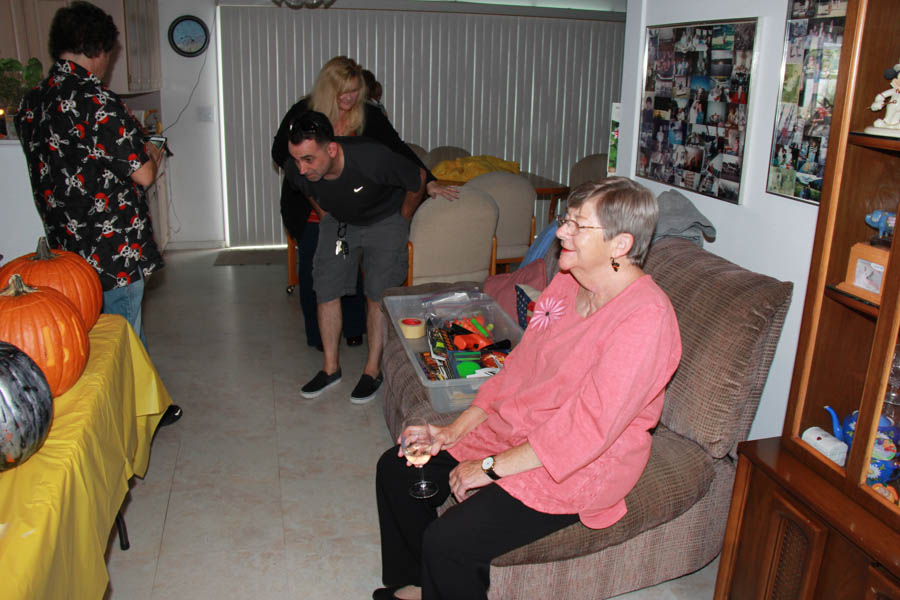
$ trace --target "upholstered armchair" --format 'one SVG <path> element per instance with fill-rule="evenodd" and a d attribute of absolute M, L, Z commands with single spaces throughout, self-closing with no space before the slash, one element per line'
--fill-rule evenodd
<path fill-rule="evenodd" d="M 499 207 L 499 217 L 497 227 L 497 264 L 520 263 L 534 238 L 535 224 L 534 210 L 536 195 L 534 187 L 524 176 L 504 171 L 494 171 L 477 176 L 466 183 L 462 188 L 475 188 L 490 194 Z"/>
<path fill-rule="evenodd" d="M 460 189 L 459 198 L 453 201 L 440 197 L 427 198 L 415 213 L 411 222 L 408 246 L 409 250 L 409 266 L 407 284 L 412 285 L 436 281 L 450 282 L 466 280 L 482 280 L 496 271 L 496 241 L 495 234 L 498 218 L 498 208 L 493 199 L 486 193 L 465 186 Z"/>

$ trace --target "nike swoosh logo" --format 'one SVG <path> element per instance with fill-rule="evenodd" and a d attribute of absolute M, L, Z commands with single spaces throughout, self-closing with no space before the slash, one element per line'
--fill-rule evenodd
<path fill-rule="evenodd" d="M 356 193 L 360 192 L 363 188 L 365 186 L 360 186 L 358 187 L 353 189 L 354 193 Z"/>

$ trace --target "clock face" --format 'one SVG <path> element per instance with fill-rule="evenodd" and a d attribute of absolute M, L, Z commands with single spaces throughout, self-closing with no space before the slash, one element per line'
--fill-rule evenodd
<path fill-rule="evenodd" d="M 175 52 L 183 56 L 192 57 L 203 53 L 207 48 L 209 41 L 209 32 L 205 23 L 197 17 L 191 16 L 183 16 L 174 20 L 169 28 L 168 35 L 169 42 Z"/>

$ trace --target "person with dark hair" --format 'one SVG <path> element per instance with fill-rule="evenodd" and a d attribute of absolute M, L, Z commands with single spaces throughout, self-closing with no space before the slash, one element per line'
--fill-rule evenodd
<path fill-rule="evenodd" d="M 144 280 L 163 265 L 162 257 L 155 244 L 144 189 L 154 182 L 163 151 L 147 142 L 143 129 L 119 97 L 100 83 L 109 68 L 110 54 L 117 44 L 118 31 L 110 15 L 88 2 L 77 1 L 56 11 L 50 27 L 49 49 L 55 61 L 45 79 L 25 96 L 14 119 L 26 157 L 35 204 L 51 247 L 78 253 L 98 271 L 103 290 L 103 312 L 123 315 L 146 345 L 141 315 Z M 159 424 L 165 426 L 179 420 L 182 410 L 176 405 L 171 405 Z"/>
<path fill-rule="evenodd" d="M 518 346 L 509 355 L 502 370 L 482 384 L 471 406 L 447 426 L 428 425 L 432 439 L 427 475 L 439 488 L 427 501 L 411 496 L 410 484 L 419 479 L 397 445 L 387 450 L 377 463 L 376 493 L 381 539 L 383 587 L 373 592 L 374 600 L 456 598 L 487 599 L 491 559 L 579 521 L 591 529 L 609 528 L 627 513 L 625 498 L 650 460 L 651 432 L 661 415 L 666 386 L 681 360 L 681 341 L 677 320 L 669 298 L 642 269 L 658 219 L 658 203 L 648 189 L 622 176 L 576 186 L 567 199 L 567 213 L 558 218 L 559 272 L 543 292 Z M 438 517 L 437 510 L 452 493 L 458 502 Z"/>
<path fill-rule="evenodd" d="M 363 70 L 363 77 L 365 81 L 367 93 L 366 102 L 377 108 L 387 117 L 387 112 L 385 107 L 381 101 L 383 90 L 382 84 L 378 82 L 374 74 L 369 70 Z"/>
<path fill-rule="evenodd" d="M 291 159 L 284 163 L 286 181 L 307 198 L 320 218 L 319 236 L 314 258 L 313 277 L 318 306 L 318 322 L 324 348 L 324 367 L 300 390 L 303 397 L 314 398 L 341 380 L 338 349 L 342 322 L 340 297 L 355 290 L 359 268 L 363 265 L 367 315 L 368 357 L 362 376 L 351 394 L 351 402 L 361 404 L 373 399 L 382 381 L 380 367 L 384 320 L 379 304 L 385 289 L 402 284 L 407 275 L 409 222 L 424 197 L 425 187 L 425 169 L 376 142 L 359 138 L 335 137 L 331 123 L 323 113 L 309 111 L 292 119 L 289 125 L 288 148 Z"/>

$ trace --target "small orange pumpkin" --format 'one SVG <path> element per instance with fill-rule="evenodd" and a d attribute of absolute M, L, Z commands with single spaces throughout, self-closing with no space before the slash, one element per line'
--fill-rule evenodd
<path fill-rule="evenodd" d="M 89 340 L 83 320 L 77 308 L 61 293 L 49 287 L 34 287 L 26 285 L 17 273 L 10 278 L 9 285 L 0 291 L 0 339 L 16 346 L 28 355 L 40 368 L 48 382 L 52 395 L 56 397 L 69 389 L 80 377 L 86 364 L 89 352 Z"/>
<path fill-rule="evenodd" d="M 62 293 L 77 307 L 88 331 L 94 326 L 102 309 L 103 295 L 102 286 L 97 272 L 86 260 L 76 253 L 63 250 L 51 250 L 44 236 L 38 240 L 36 252 L 16 258 L 0 268 L 0 287 L 5 287 L 12 274 L 19 273 L 26 284 L 30 286 L 45 286 L 53 288 Z"/>

